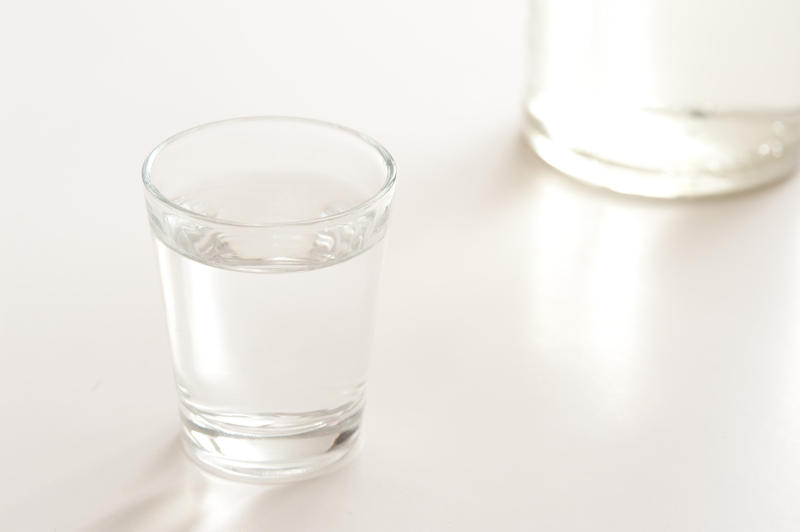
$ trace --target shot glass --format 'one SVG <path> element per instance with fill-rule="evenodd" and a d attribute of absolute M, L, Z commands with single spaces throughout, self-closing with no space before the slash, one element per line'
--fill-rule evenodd
<path fill-rule="evenodd" d="M 143 174 L 146 202 L 160 270 L 181 418 L 184 449 L 199 465 L 221 475 L 244 480 L 279 481 L 313 477 L 342 462 L 357 447 L 363 407 L 366 374 L 373 332 L 375 295 L 396 175 L 394 158 L 378 142 L 354 130 L 321 121 L 288 117 L 250 117 L 205 124 L 177 134 L 157 146 L 144 162 Z"/>

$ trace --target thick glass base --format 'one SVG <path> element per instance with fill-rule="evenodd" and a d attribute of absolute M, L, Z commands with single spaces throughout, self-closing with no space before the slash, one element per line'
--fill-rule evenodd
<path fill-rule="evenodd" d="M 236 416 L 205 413 L 185 404 L 181 408 L 183 425 L 182 438 L 185 451 L 198 465 L 212 473 L 231 479 L 267 483 L 278 483 L 311 478 L 330 471 L 343 464 L 359 447 L 359 434 L 362 405 L 348 405 L 340 409 L 288 415 Z"/>

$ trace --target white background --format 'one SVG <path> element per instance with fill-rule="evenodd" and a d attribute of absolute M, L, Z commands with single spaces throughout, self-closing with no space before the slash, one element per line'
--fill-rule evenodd
<path fill-rule="evenodd" d="M 794 531 L 800 528 L 800 268 L 800 179 L 730 198 L 691 202 L 641 201 L 581 186 L 544 167 L 524 146 L 520 134 L 524 9 L 522 2 L 440 1 L 4 2 L 0 8 L 0 152 L 2 159 L 0 294 L 0 529 L 9 530 L 531 531 Z M 366 446 L 358 459 L 343 471 L 313 481 L 278 487 L 240 485 L 201 474 L 182 457 L 164 317 L 139 180 L 140 162 L 155 144 L 176 131 L 210 120 L 253 114 L 295 114 L 339 122 L 369 133 L 386 145 L 399 163 L 398 189 L 384 264 L 366 423 Z"/>

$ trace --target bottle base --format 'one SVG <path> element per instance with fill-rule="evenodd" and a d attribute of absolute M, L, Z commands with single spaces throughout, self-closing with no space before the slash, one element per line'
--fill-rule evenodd
<path fill-rule="evenodd" d="M 800 116 L 795 111 L 719 110 L 668 108 L 630 108 L 617 105 L 567 100 L 536 92 L 530 99 L 526 108 L 525 135 L 535 152 L 551 166 L 583 182 L 626 194 L 658 198 L 700 197 L 734 193 L 766 185 L 788 176 L 795 170 L 800 152 Z"/>
<path fill-rule="evenodd" d="M 560 145 L 541 132 L 529 128 L 526 132 L 526 139 L 539 157 L 552 167 L 584 183 L 624 194 L 664 199 L 698 197 L 721 195 L 745 191 L 767 185 L 790 176 L 796 166 L 796 162 L 789 158 L 782 158 L 752 167 L 721 173 L 706 173 L 676 174 L 643 169 L 621 165 L 579 152 Z"/>

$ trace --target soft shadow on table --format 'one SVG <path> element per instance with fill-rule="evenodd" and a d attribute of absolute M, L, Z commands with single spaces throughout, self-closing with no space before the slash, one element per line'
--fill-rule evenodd
<path fill-rule="evenodd" d="M 319 512 L 306 512 L 308 505 L 336 506 L 341 482 L 348 474 L 347 470 L 333 472 L 323 478 L 283 485 L 265 485 L 235 482 L 216 477 L 201 470 L 185 456 L 176 437 L 172 444 L 145 469 L 131 488 L 131 500 L 82 528 L 84 532 L 168 531 L 202 530 L 239 530 L 263 522 L 283 530 L 305 530 L 306 517 L 319 519 Z M 241 523 L 243 528 L 237 528 L 236 523 Z"/>
<path fill-rule="evenodd" d="M 135 485 L 131 488 L 130 501 L 109 512 L 81 529 L 88 532 L 92 531 L 165 530 L 188 530 L 198 518 L 197 509 L 201 506 L 205 487 L 200 473 L 193 471 L 181 451 L 177 436 L 159 455 L 155 456 L 147 468 L 140 473 Z"/>

